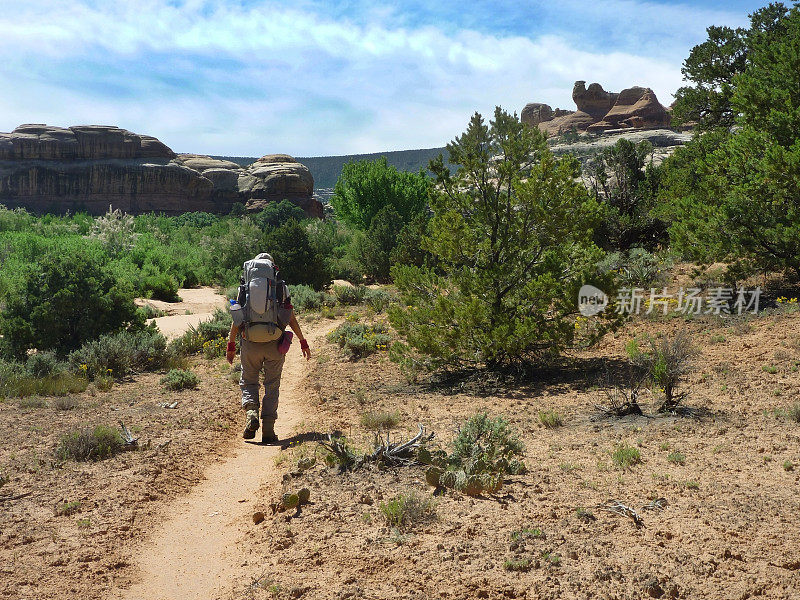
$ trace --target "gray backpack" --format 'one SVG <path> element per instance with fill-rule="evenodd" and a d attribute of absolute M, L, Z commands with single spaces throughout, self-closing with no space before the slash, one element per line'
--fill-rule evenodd
<path fill-rule="evenodd" d="M 285 282 L 278 277 L 278 271 L 271 256 L 265 252 L 243 264 L 243 275 L 238 300 L 241 307 L 243 326 L 243 338 L 253 342 L 268 342 L 276 340 L 281 337 L 291 316 L 291 308 L 288 304 L 289 295 Z"/>

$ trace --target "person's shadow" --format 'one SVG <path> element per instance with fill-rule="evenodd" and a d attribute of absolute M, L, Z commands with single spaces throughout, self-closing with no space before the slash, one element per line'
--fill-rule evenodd
<path fill-rule="evenodd" d="M 291 437 L 279 440 L 278 442 L 271 444 L 265 444 L 259 441 L 253 440 L 248 440 L 244 443 L 262 446 L 278 446 L 282 451 L 294 445 L 298 445 L 307 442 L 315 442 L 327 440 L 329 435 L 335 437 L 339 437 L 343 435 L 341 431 L 334 431 L 329 434 L 318 432 L 307 432 L 295 435 Z"/>

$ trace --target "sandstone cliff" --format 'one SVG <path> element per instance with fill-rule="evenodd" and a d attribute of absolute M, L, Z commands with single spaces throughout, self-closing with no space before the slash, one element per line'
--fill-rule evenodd
<path fill-rule="evenodd" d="M 228 213 L 237 201 L 250 210 L 260 210 L 266 203 L 287 199 L 301 206 L 309 216 L 322 217 L 322 205 L 313 198 L 314 183 L 310 170 L 288 155 L 268 155 L 245 168 L 231 162 L 193 154 L 177 154 L 154 137 L 140 135 L 112 126 L 76 126 L 64 128 L 38 125 L 21 125 L 10 133 L 0 133 L 0 203 L 10 207 L 22 207 L 37 213 L 50 212 L 85 211 L 91 214 L 104 214 L 110 205 L 131 214 L 150 212 L 177 214 L 192 211 Z"/>
<path fill-rule="evenodd" d="M 653 129 L 669 127 L 672 115 L 658 100 L 652 89 L 635 86 L 616 93 L 605 91 L 599 83 L 592 83 L 587 88 L 584 81 L 577 81 L 574 86 L 572 96 L 578 111 L 552 110 L 550 106 L 540 103 L 528 104 L 522 111 L 521 120 L 552 135 L 557 135 L 571 130 L 597 132 L 621 129 Z"/>

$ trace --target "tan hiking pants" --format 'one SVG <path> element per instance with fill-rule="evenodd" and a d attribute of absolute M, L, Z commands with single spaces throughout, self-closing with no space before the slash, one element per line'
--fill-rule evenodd
<path fill-rule="evenodd" d="M 280 380 L 285 356 L 278 351 L 278 340 L 270 342 L 252 342 L 242 339 L 240 353 L 242 369 L 240 381 L 240 387 L 242 391 L 242 406 L 247 409 L 253 408 L 258 411 L 259 403 L 260 377 L 263 373 L 264 394 L 260 413 L 262 419 L 277 419 Z"/>

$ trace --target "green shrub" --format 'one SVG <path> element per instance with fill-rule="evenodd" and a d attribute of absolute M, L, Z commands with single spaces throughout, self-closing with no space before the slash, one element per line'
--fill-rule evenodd
<path fill-rule="evenodd" d="M 64 503 L 60 505 L 56 508 L 56 513 L 60 516 L 69 516 L 79 511 L 81 507 L 81 501 L 70 501 Z"/>
<path fill-rule="evenodd" d="M 614 464 L 623 469 L 626 469 L 642 462 L 640 452 L 637 448 L 624 443 L 622 443 L 616 447 L 612 454 L 612 460 Z"/>
<path fill-rule="evenodd" d="M 38 378 L 42 378 L 60 374 L 67 370 L 67 364 L 59 359 L 55 353 L 50 351 L 44 352 L 36 352 L 28 357 L 25 366 L 27 372 L 32 376 Z"/>
<path fill-rule="evenodd" d="M 786 412 L 787 417 L 793 422 L 800 423 L 800 403 L 796 403 L 788 408 Z"/>
<path fill-rule="evenodd" d="M 385 311 L 392 301 L 392 296 L 386 291 L 382 289 L 369 289 L 368 287 L 365 300 L 367 305 L 379 314 Z"/>
<path fill-rule="evenodd" d="M 290 286 L 291 302 L 296 312 L 306 312 L 320 309 L 323 305 L 325 300 L 325 293 L 316 291 L 309 286 L 301 284 Z"/>
<path fill-rule="evenodd" d="M 401 264 L 410 265 L 421 267 L 427 264 L 433 265 L 435 261 L 434 256 L 424 248 L 423 239 L 426 235 L 430 216 L 425 212 L 418 215 L 404 226 L 398 234 L 395 246 L 390 255 L 390 261 L 392 265 Z"/>
<path fill-rule="evenodd" d="M 345 164 L 335 185 L 331 203 L 337 218 L 357 229 L 366 230 L 380 210 L 390 206 L 405 223 L 425 209 L 431 184 L 425 173 L 400 172 L 396 167 L 388 165 L 386 156 L 375 160 L 363 160 Z"/>
<path fill-rule="evenodd" d="M 507 559 L 503 562 L 503 566 L 504 570 L 512 572 L 526 572 L 531 570 L 532 566 L 532 562 L 531 558 L 527 557 L 515 559 Z"/>
<path fill-rule="evenodd" d="M 673 451 L 668 455 L 667 460 L 673 464 L 684 465 L 685 463 L 685 456 L 682 452 L 678 451 Z"/>
<path fill-rule="evenodd" d="M 486 413 L 479 413 L 470 418 L 461 426 L 453 443 L 453 457 L 462 462 L 470 460 L 484 460 L 488 465 L 492 465 L 501 460 L 505 460 L 513 456 L 521 456 L 524 452 L 524 446 L 503 417 L 490 418 Z"/>
<path fill-rule="evenodd" d="M 87 343 L 69 355 L 69 363 L 73 371 L 92 379 L 111 376 L 121 379 L 133 372 L 139 372 L 162 369 L 171 361 L 171 354 L 167 349 L 166 338 L 152 325 L 142 330 L 135 332 L 123 331 L 115 334 L 105 335 Z"/>
<path fill-rule="evenodd" d="M 363 273 L 370 279 L 380 282 L 386 282 L 390 281 L 391 254 L 397 243 L 398 236 L 405 224 L 402 218 L 392 207 L 387 205 L 374 216 L 369 227 L 361 239 L 360 248 L 360 262 Z"/>
<path fill-rule="evenodd" d="M 198 387 L 199 383 L 199 379 L 197 375 L 191 371 L 179 369 L 172 369 L 159 381 L 167 390 L 177 391 L 187 389 L 194 389 Z"/>
<path fill-rule="evenodd" d="M 203 355 L 207 358 L 211 359 L 221 357 L 226 355 L 228 336 L 225 336 L 204 342 L 203 347 Z"/>
<path fill-rule="evenodd" d="M 387 524 L 398 529 L 408 529 L 423 522 L 431 520 L 435 517 L 435 508 L 430 500 L 422 498 L 414 492 L 407 494 L 399 494 L 385 503 L 380 503 L 380 510 Z"/>
<path fill-rule="evenodd" d="M 385 326 L 379 324 L 373 325 L 368 325 L 357 323 L 345 322 L 328 334 L 329 341 L 338 344 L 347 354 L 356 359 L 365 357 L 377 351 L 387 350 L 391 339 Z"/>
<path fill-rule="evenodd" d="M 172 276 L 166 273 L 158 273 L 147 276 L 144 280 L 142 286 L 142 292 L 146 295 L 155 299 L 167 302 L 180 302 L 181 298 L 178 294 L 179 286 L 179 282 Z"/>
<path fill-rule="evenodd" d="M 197 327 L 190 326 L 186 333 L 174 340 L 170 344 L 170 348 L 175 354 L 182 355 L 190 355 L 195 354 L 203 350 L 203 345 L 207 342 L 221 338 L 226 338 L 229 334 L 232 320 L 229 312 L 217 309 L 210 320 L 201 322 Z"/>
<path fill-rule="evenodd" d="M 68 460 L 83 461 L 100 460 L 111 457 L 123 450 L 124 446 L 124 441 L 119 431 L 107 426 L 99 425 L 91 429 L 84 429 L 66 434 L 61 439 L 55 451 L 56 457 L 60 460 Z"/>
<path fill-rule="evenodd" d="M 266 234 L 261 244 L 274 258 L 280 270 L 281 277 L 290 285 L 305 284 L 315 289 L 320 290 L 329 284 L 332 279 L 326 257 L 319 252 L 310 241 L 307 231 L 298 221 L 291 219 L 286 223 Z"/>
<path fill-rule="evenodd" d="M 139 326 L 144 322 L 133 301 L 133 288 L 125 282 L 118 282 L 104 265 L 108 258 L 89 247 L 65 247 L 41 257 L 25 275 L 21 291 L 7 298 L 6 308 L 0 313 L 0 329 L 3 333 L 3 343 L 11 357 L 22 358 L 31 347 L 41 351 L 52 350 L 62 353 L 79 348 L 83 344 L 100 336 L 133 326 Z"/>
<path fill-rule="evenodd" d="M 41 377 L 34 376 L 27 371 L 26 367 L 19 363 L 0 361 L 0 398 L 10 397 L 15 398 L 22 398 L 30 396 L 63 396 L 84 391 L 88 385 L 87 378 L 79 373 L 61 372 Z M 39 364 L 36 368 L 40 368 L 43 364 Z"/>
<path fill-rule="evenodd" d="M 643 141 L 637 144 L 626 139 L 620 139 L 611 147 L 605 148 L 590 161 L 587 170 L 591 190 L 602 210 L 601 221 L 595 232 L 595 241 L 601 247 L 608 250 L 626 250 L 635 246 L 653 248 L 666 240 L 666 225 L 653 214 L 659 188 L 662 169 L 653 165 L 651 158 L 653 147 L 649 141 Z"/>
<path fill-rule="evenodd" d="M 148 320 L 165 316 L 166 313 L 162 310 L 156 308 L 149 304 L 145 304 L 145 305 L 139 308 L 140 313 L 142 314 L 145 320 Z"/>
<path fill-rule="evenodd" d="M 646 335 L 641 342 L 646 347 L 643 351 L 640 346 L 640 341 L 636 339 L 630 341 L 626 346 L 626 350 L 634 366 L 647 378 L 663 392 L 664 400 L 658 410 L 662 412 L 668 412 L 674 410 L 683 398 L 685 394 L 677 394 L 676 387 L 684 375 L 689 372 L 692 360 L 696 354 L 696 350 L 692 347 L 689 335 L 682 331 L 671 337 L 665 336 L 658 340 Z"/>
<path fill-rule="evenodd" d="M 363 285 L 346 286 L 342 285 L 333 286 L 333 292 L 339 304 L 347 306 L 363 304 L 368 295 L 368 288 Z"/>
<path fill-rule="evenodd" d="M 264 230 L 276 228 L 293 219 L 299 222 L 303 221 L 306 217 L 305 211 L 296 204 L 288 200 L 283 200 L 279 202 L 272 202 L 266 205 L 260 212 L 249 215 L 249 218 L 259 227 Z"/>
<path fill-rule="evenodd" d="M 563 425 L 563 418 L 557 411 L 553 410 L 542 410 L 544 411 L 539 411 L 538 416 L 540 421 L 545 428 L 556 428 Z"/>
<path fill-rule="evenodd" d="M 598 265 L 598 269 L 602 272 L 614 272 L 621 286 L 629 288 L 640 287 L 646 289 L 664 284 L 668 276 L 672 261 L 665 257 L 653 254 L 642 248 L 635 247 L 623 252 L 618 251 L 610 252 Z"/>

